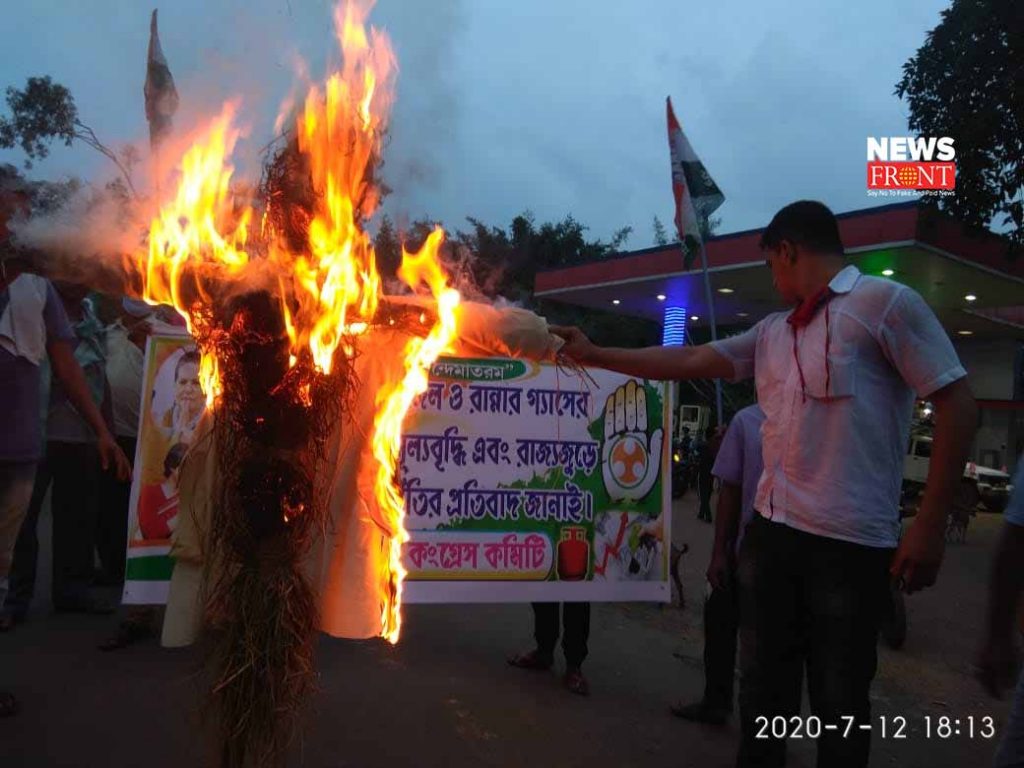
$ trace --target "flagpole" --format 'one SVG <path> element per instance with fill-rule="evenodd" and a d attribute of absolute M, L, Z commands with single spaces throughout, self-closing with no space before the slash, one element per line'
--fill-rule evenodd
<path fill-rule="evenodd" d="M 717 329 L 715 311 L 708 269 L 708 262 L 703 237 L 700 237 L 700 253 L 702 264 L 703 280 L 710 324 L 711 336 L 712 341 L 717 341 Z M 715 385 L 716 403 L 717 425 L 721 427 L 724 423 L 723 414 L 722 393 L 721 378 L 714 379 Z"/>
<path fill-rule="evenodd" d="M 687 252 L 686 243 L 687 237 L 694 236 L 699 243 L 705 293 L 710 323 L 712 341 L 717 341 L 717 325 L 708 269 L 708 261 L 699 219 L 706 225 L 708 218 L 724 201 L 724 196 L 709 175 L 686 138 L 676 117 L 669 96 L 666 100 L 667 123 L 672 172 L 672 184 L 676 207 L 675 223 L 683 255 L 684 268 L 689 270 L 691 253 Z M 723 425 L 723 413 L 721 379 L 715 378 L 717 420 L 719 425 Z M 693 188 L 696 184 L 696 195 Z"/>

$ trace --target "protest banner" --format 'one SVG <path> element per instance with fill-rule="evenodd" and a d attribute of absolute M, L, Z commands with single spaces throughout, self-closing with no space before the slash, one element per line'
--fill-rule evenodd
<path fill-rule="evenodd" d="M 127 558 L 123 602 L 127 604 L 162 604 L 166 602 L 173 562 L 169 555 L 171 534 L 177 523 L 178 499 L 178 470 L 191 442 L 205 403 L 199 380 L 199 357 L 193 340 L 184 332 L 180 334 L 155 335 L 148 339 L 144 364 L 138 437 L 129 508 Z"/>
<path fill-rule="evenodd" d="M 668 546 L 670 540 L 669 435 L 670 404 L 667 385 L 591 369 L 586 376 L 522 360 L 441 358 L 432 368 L 428 389 L 416 401 L 406 421 L 397 476 L 405 499 L 408 541 L 403 552 L 408 575 L 403 598 L 409 602 L 670 601 Z M 197 353 L 190 337 L 152 336 L 147 347 L 138 445 L 132 489 L 124 603 L 165 604 L 173 562 L 168 553 L 177 513 L 177 471 L 205 403 L 199 388 Z"/>
<path fill-rule="evenodd" d="M 585 377 L 553 366 L 508 359 L 441 359 L 432 367 L 430 383 L 407 418 L 400 458 L 400 481 L 406 504 L 405 526 L 411 537 L 403 552 L 408 574 L 403 597 L 409 602 L 477 602 L 670 600 L 668 556 L 670 538 L 669 397 L 667 385 L 591 369 Z"/>

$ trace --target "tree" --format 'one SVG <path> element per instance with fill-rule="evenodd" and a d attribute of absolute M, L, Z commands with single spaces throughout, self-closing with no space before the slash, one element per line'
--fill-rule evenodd
<path fill-rule="evenodd" d="M 1013 0 L 955 0 L 941 15 L 941 23 L 929 32 L 925 43 L 903 67 L 903 77 L 896 86 L 895 95 L 906 100 L 910 111 L 909 128 L 922 136 L 954 137 L 957 169 L 956 195 L 926 198 L 926 203 L 961 218 L 968 225 L 981 228 L 994 225 L 1006 227 L 1015 251 L 1024 245 L 1024 3 Z"/>
<path fill-rule="evenodd" d="M 101 143 L 93 130 L 80 120 L 74 98 L 68 89 L 46 77 L 29 77 L 24 90 L 8 87 L 6 91 L 6 100 L 10 115 L 6 117 L 0 116 L 0 147 L 9 149 L 19 145 L 28 158 L 24 165 L 29 169 L 34 161 L 48 156 L 50 143 L 55 140 L 62 141 L 66 147 L 78 140 L 107 157 L 117 167 L 133 196 L 136 192 L 131 179 L 131 168 L 139 159 L 137 151 L 129 144 L 119 154 Z"/>
<path fill-rule="evenodd" d="M 659 217 L 656 214 L 653 218 L 653 222 L 652 226 L 655 245 L 660 246 L 667 246 L 669 243 L 669 239 L 665 228 Z"/>
<path fill-rule="evenodd" d="M 625 226 L 614 232 L 609 245 L 609 253 L 615 253 L 621 251 L 622 247 L 628 240 L 631 235 L 633 230 L 632 226 Z"/>
<path fill-rule="evenodd" d="M 705 243 L 714 236 L 721 224 L 721 217 L 699 217 L 699 227 L 702 239 Z"/>
<path fill-rule="evenodd" d="M 402 246 L 390 216 L 384 214 L 376 236 L 373 241 L 377 267 L 381 275 L 388 278 L 394 277 L 401 262 Z"/>
<path fill-rule="evenodd" d="M 506 229 L 468 217 L 469 229 L 452 232 L 441 254 L 456 285 L 468 298 L 485 300 L 499 297 L 516 302 L 545 316 L 551 323 L 580 325 L 599 343 L 620 346 L 641 343 L 656 343 L 660 336 L 658 323 L 536 298 L 533 294 L 537 270 L 569 266 L 606 257 L 616 252 L 632 231 L 628 226 L 618 230 L 609 241 L 586 238 L 586 227 L 569 215 L 561 220 L 538 225 L 530 212 L 526 211 L 513 219 Z M 400 262 L 402 248 L 415 252 L 439 222 L 426 218 L 415 220 L 399 233 L 387 215 L 382 218 L 374 243 L 378 267 L 383 276 L 393 276 Z"/>

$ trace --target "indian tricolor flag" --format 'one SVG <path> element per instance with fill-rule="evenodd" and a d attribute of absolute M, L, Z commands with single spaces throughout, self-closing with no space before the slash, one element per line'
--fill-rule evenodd
<path fill-rule="evenodd" d="M 128 544 L 124 589 L 122 599 L 124 604 L 153 605 L 161 605 L 167 603 L 170 581 L 175 562 L 171 556 L 171 543 L 166 540 L 148 542 L 135 539 Z"/>
<path fill-rule="evenodd" d="M 684 249 L 684 268 L 689 269 L 698 253 L 702 242 L 700 222 L 707 219 L 724 201 L 724 195 L 709 174 L 685 135 L 675 115 L 670 98 L 667 98 L 668 137 L 671 155 L 672 183 L 676 209 L 674 217 L 678 238 Z"/>
<path fill-rule="evenodd" d="M 147 72 L 144 87 L 145 111 L 148 124 L 149 122 L 151 148 L 155 150 L 170 131 L 172 118 L 178 107 L 179 100 L 174 81 L 160 43 L 157 24 L 157 10 L 153 9 L 151 19 L 150 36 L 147 57 Z"/>

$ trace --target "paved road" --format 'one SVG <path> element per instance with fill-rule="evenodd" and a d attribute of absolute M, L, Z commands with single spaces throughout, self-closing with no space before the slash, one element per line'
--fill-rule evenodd
<path fill-rule="evenodd" d="M 527 673 L 505 666 L 504 655 L 530 646 L 530 612 L 526 606 L 408 606 L 402 642 L 394 648 L 380 641 L 357 643 L 325 638 L 320 647 L 321 689 L 291 765 L 315 768 L 469 766 L 477 767 L 729 766 L 735 757 L 736 728 L 708 729 L 683 723 L 667 715 L 667 703 L 700 690 L 700 575 L 706 564 L 711 528 L 695 521 L 690 497 L 678 504 L 673 536 L 692 547 L 685 566 L 687 609 L 636 604 L 596 606 L 587 668 L 594 694 L 585 700 L 564 692 L 555 673 Z M 111 624 L 107 618 L 52 616 L 42 604 L 31 621 L 0 639 L 0 684 L 16 691 L 25 706 L 21 716 L 0 722 L 0 768 L 113 768 L 143 766 L 175 768 L 208 764 L 200 732 L 198 657 L 192 650 L 168 651 L 148 644 L 115 654 L 101 654 L 93 648 Z M 973 527 L 969 544 L 952 548 L 939 588 L 911 601 L 909 646 L 898 655 L 883 648 L 875 694 L 875 713 L 901 714 L 910 720 L 910 739 L 902 742 L 875 740 L 872 766 L 986 765 L 994 745 L 955 739 L 947 743 L 924 739 L 919 726 L 924 714 L 994 715 L 1001 725 L 1007 704 L 987 702 L 970 678 L 968 653 L 976 641 L 987 559 L 999 520 L 990 516 Z M 810 743 L 795 744 L 791 766 L 814 765 Z"/>

